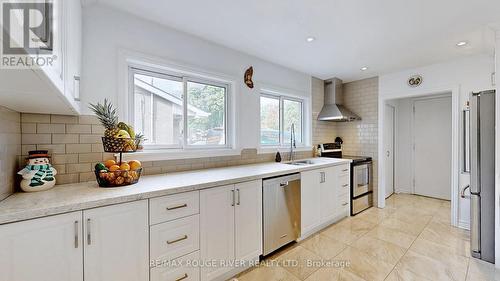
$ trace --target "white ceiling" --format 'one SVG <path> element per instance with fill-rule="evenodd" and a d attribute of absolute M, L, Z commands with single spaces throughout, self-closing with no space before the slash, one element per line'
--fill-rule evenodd
<path fill-rule="evenodd" d="M 468 55 L 493 52 L 493 35 L 487 26 L 500 20 L 500 1 L 495 0 L 322 0 L 189 0 L 98 0 L 100 2 L 156 22 L 287 67 L 325 79 L 336 76 L 346 81 L 350 81 L 412 67 L 426 65 Z M 458 48 L 455 43 L 464 39 L 470 43 L 465 48 Z M 305 42 L 309 35 L 318 39 L 311 43 Z M 366 72 L 359 71 L 364 66 L 370 67 Z"/>

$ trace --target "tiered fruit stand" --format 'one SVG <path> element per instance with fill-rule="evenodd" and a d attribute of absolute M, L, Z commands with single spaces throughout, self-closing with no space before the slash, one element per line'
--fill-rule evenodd
<path fill-rule="evenodd" d="M 142 172 L 142 167 L 132 170 L 113 170 L 102 167 L 104 168 L 99 170 L 96 168 L 95 172 L 97 181 L 100 187 L 117 187 L 135 184 L 138 182 Z M 119 165 L 123 164 L 123 153 L 134 153 L 139 145 L 140 139 L 120 138 L 114 138 L 102 137 L 104 151 L 110 153 L 119 154 Z"/>

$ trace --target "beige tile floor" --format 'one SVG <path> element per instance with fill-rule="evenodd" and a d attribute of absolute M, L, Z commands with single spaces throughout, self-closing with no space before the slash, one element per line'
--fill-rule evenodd
<path fill-rule="evenodd" d="M 388 198 L 384 209 L 372 208 L 354 217 L 347 218 L 329 227 L 317 234 L 299 243 L 295 243 L 265 259 L 268 265 L 262 264 L 234 278 L 240 281 L 297 281 L 301 280 L 310 281 L 439 281 L 451 280 L 456 281 L 491 281 L 500 279 L 495 273 L 493 265 L 470 258 L 469 235 L 467 231 L 450 226 L 450 202 L 413 195 L 399 194 Z"/>

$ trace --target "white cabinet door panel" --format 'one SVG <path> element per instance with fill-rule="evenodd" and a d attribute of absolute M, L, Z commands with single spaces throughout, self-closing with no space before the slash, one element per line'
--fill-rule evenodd
<path fill-rule="evenodd" d="M 338 205 L 337 198 L 337 192 L 339 189 L 339 173 L 335 167 L 329 167 L 331 168 L 326 168 L 320 171 L 323 175 L 323 179 L 320 185 L 320 216 L 323 223 L 335 217 L 335 212 Z"/>
<path fill-rule="evenodd" d="M 305 235 L 309 231 L 320 224 L 320 184 L 321 176 L 319 170 L 315 170 L 311 171 L 301 172 L 301 235 Z"/>
<path fill-rule="evenodd" d="M 83 281 L 82 223 L 82 212 L 73 212 L 66 214 L 58 215 L 0 226 L 0 280 L 19 281 L 52 281 L 56 280 L 73 281 Z"/>
<path fill-rule="evenodd" d="M 260 180 L 236 184 L 235 187 L 236 196 L 235 217 L 235 251 L 236 259 L 245 260 L 250 260 L 259 256 L 262 252 L 262 181 Z"/>
<path fill-rule="evenodd" d="M 130 281 L 145 281 L 149 280 L 149 265 L 148 204 L 147 200 L 136 201 L 136 202 L 121 204 L 86 210 L 83 212 L 84 216 L 84 243 L 85 281 L 107 281 L 111 280 Z"/>
<path fill-rule="evenodd" d="M 209 261 L 214 260 L 218 262 L 232 260 L 235 258 L 235 226 L 234 228 L 235 219 L 234 208 L 235 202 L 234 185 L 228 185 L 204 190 L 200 191 L 200 255 L 202 261 Z M 201 270 L 201 280 L 212 280 L 233 269 L 228 266 L 203 267 Z"/>

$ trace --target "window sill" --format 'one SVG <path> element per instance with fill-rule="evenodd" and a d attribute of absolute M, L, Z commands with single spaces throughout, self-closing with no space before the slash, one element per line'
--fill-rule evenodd
<path fill-rule="evenodd" d="M 174 150 L 165 150 L 167 149 L 159 150 L 149 149 L 138 152 L 133 153 L 129 153 L 123 154 L 123 159 L 126 161 L 132 160 L 147 161 L 156 161 L 169 160 L 188 159 L 210 157 L 229 156 L 240 155 L 241 151 L 237 149 L 223 148 L 219 149 L 213 149 L 207 150 L 203 149 L 181 150 L 178 149 Z"/>
<path fill-rule="evenodd" d="M 290 150 L 290 146 L 272 146 L 266 147 L 268 146 L 263 146 L 258 149 L 258 153 L 260 154 L 269 153 L 275 153 L 279 151 L 280 153 L 289 152 Z M 311 146 L 302 146 L 294 149 L 295 152 L 306 152 L 310 151 L 312 152 L 313 147 Z"/>

